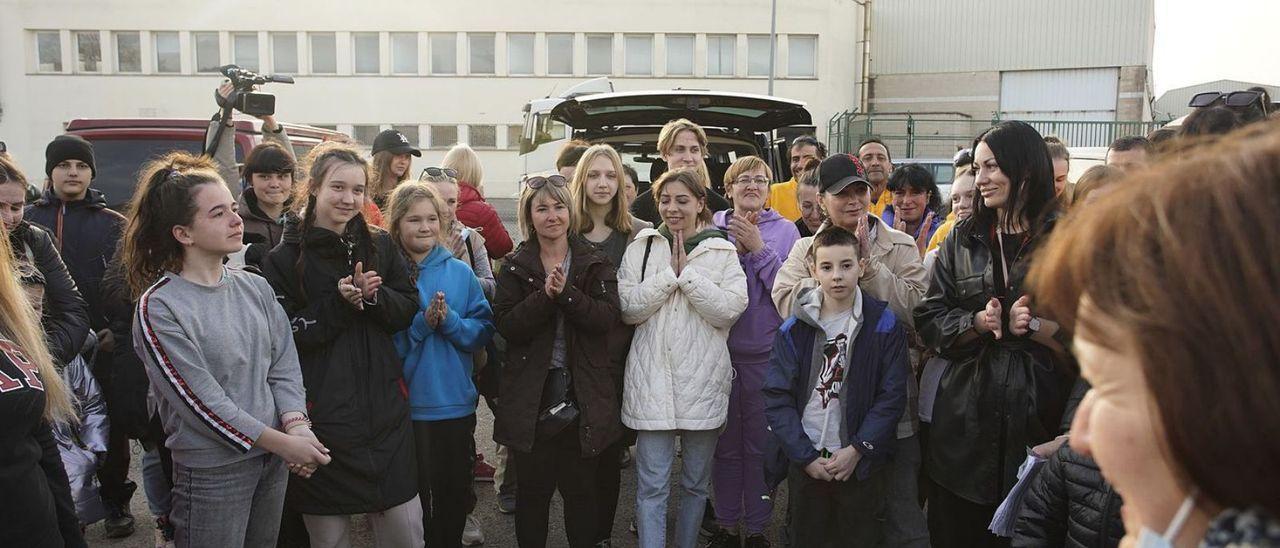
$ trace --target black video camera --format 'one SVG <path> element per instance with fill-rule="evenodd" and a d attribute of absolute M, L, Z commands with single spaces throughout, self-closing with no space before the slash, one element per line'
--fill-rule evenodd
<path fill-rule="evenodd" d="M 268 93 L 255 92 L 255 87 L 267 83 L 282 83 L 293 84 L 294 80 L 291 76 L 271 75 L 261 75 L 234 65 L 226 65 L 219 68 L 221 73 L 229 79 L 235 90 L 224 100 L 215 90 L 215 96 L 219 105 L 224 108 L 233 108 L 245 114 L 256 116 L 274 115 L 275 110 L 275 96 Z"/>

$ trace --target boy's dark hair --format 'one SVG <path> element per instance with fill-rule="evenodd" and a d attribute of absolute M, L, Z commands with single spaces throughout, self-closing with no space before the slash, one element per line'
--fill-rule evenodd
<path fill-rule="evenodd" d="M 558 170 L 567 167 L 576 166 L 583 155 L 590 146 L 587 142 L 575 139 L 565 143 L 558 153 L 555 162 L 555 168 Z"/>
<path fill-rule="evenodd" d="M 1212 106 L 1198 109 L 1191 113 L 1184 121 L 1182 125 L 1182 135 L 1197 136 L 1224 135 L 1243 125 L 1243 122 L 1237 112 L 1225 106 Z"/>
<path fill-rule="evenodd" d="M 827 149 L 826 145 L 818 140 L 812 135 L 802 135 L 793 140 L 788 149 L 789 151 L 797 146 L 814 146 L 817 150 L 817 155 L 819 159 L 824 159 L 827 155 Z"/>
<path fill-rule="evenodd" d="M 859 243 L 855 234 L 843 228 L 836 226 L 830 226 L 815 235 L 808 253 L 810 262 L 815 262 L 817 250 L 824 247 L 841 246 L 851 246 L 854 250 L 855 257 L 859 257 Z"/>
<path fill-rule="evenodd" d="M 1137 149 L 1141 149 L 1150 154 L 1154 152 L 1154 145 L 1146 137 L 1140 136 L 1124 136 L 1113 141 L 1109 148 L 1112 151 L 1122 152 Z"/>
<path fill-rule="evenodd" d="M 912 163 L 894 169 L 890 174 L 887 185 L 887 190 L 892 193 L 900 189 L 910 188 L 927 193 L 928 197 L 927 208 L 935 213 L 939 212 L 941 205 L 940 192 L 932 172 L 920 164 Z"/>
<path fill-rule="evenodd" d="M 861 148 L 868 144 L 878 144 L 885 148 L 886 155 L 892 164 L 892 154 L 886 143 L 881 139 L 877 137 L 869 137 L 860 142 L 858 146 L 854 151 L 854 156 L 860 156 L 860 152 Z"/>
<path fill-rule="evenodd" d="M 271 142 L 256 145 L 245 159 L 242 173 L 245 184 L 252 184 L 252 178 L 254 173 L 275 174 L 287 174 L 294 175 L 298 165 L 292 154 L 279 144 Z"/>

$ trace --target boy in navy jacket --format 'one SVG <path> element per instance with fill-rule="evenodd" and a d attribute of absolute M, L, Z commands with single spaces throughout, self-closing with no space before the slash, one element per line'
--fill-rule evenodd
<path fill-rule="evenodd" d="M 767 422 L 785 459 L 791 504 L 791 546 L 874 546 L 879 543 L 887 493 L 887 476 L 879 471 L 892 456 L 897 423 L 906 407 L 909 371 L 906 329 L 885 303 L 862 293 L 857 285 L 861 270 L 856 236 L 834 226 L 816 235 L 811 252 L 811 267 L 820 287 L 800 295 L 794 311 L 778 331 L 764 387 Z M 769 470 L 775 481 L 785 472 L 780 465 Z"/>

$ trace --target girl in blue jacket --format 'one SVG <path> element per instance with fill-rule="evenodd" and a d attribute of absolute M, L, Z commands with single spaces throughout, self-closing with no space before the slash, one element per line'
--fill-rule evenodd
<path fill-rule="evenodd" d="M 469 265 L 455 258 L 450 250 L 440 244 L 441 216 L 446 210 L 442 201 L 423 183 L 405 183 L 396 188 L 388 204 L 388 225 L 394 240 L 407 257 L 418 292 L 420 310 L 408 329 L 395 335 L 396 349 L 404 360 L 404 378 L 407 383 L 417 452 L 419 490 L 423 503 L 424 527 L 430 546 L 460 546 L 467 510 L 459 502 L 469 495 L 474 454 L 471 450 L 478 393 L 473 381 L 472 353 L 483 349 L 494 333 L 492 313 L 481 287 Z"/>

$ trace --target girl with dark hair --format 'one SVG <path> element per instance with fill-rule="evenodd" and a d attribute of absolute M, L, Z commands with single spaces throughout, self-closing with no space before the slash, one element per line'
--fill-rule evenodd
<path fill-rule="evenodd" d="M 387 232 L 366 225 L 362 214 L 369 167 L 352 146 L 326 142 L 312 150 L 308 181 L 294 201 L 304 208 L 298 221 L 287 224 L 281 243 L 267 257 L 263 270 L 291 322 L 302 368 L 302 376 L 315 429 L 333 453 L 333 464 L 308 482 L 292 481 L 289 490 L 289 504 L 303 514 L 312 543 L 323 547 L 349 544 L 349 514 L 368 514 L 379 546 L 421 546 L 423 533 L 409 411 L 401 362 L 391 337 L 409 327 L 419 307 L 407 266 Z"/>
<path fill-rule="evenodd" d="M 922 258 L 928 247 L 929 242 L 943 221 L 940 211 L 941 205 L 940 192 L 931 172 L 920 164 L 907 164 L 898 167 L 890 174 L 887 188 L 892 197 L 892 201 L 881 215 L 882 219 L 896 230 L 903 232 L 914 238 Z"/>
<path fill-rule="evenodd" d="M 293 472 L 307 478 L 330 459 L 326 449 L 311 431 L 290 325 L 263 278 L 222 264 L 226 256 L 240 249 L 243 227 L 231 194 L 210 160 L 176 151 L 146 166 L 132 201 L 123 244 L 122 261 L 128 286 L 138 302 L 134 320 L 134 347 L 144 360 L 173 462 L 172 508 L 169 517 L 175 528 L 177 546 L 271 546 L 276 540 L 286 483 L 286 462 Z"/>
<path fill-rule="evenodd" d="M 954 363 L 942 375 L 934 404 L 925 468 L 937 487 L 930 495 L 929 527 L 934 547 L 1005 546 L 1009 543 L 986 530 L 996 508 L 1012 487 L 1027 448 L 1054 438 L 1075 376 L 1066 364 L 1062 333 L 1054 321 L 1037 316 L 1023 285 L 1034 251 L 1053 229 L 1057 214 L 1051 157 L 1040 135 L 1026 122 L 1008 121 L 987 130 L 975 142 L 976 187 L 983 198 L 972 217 L 959 223 L 952 236 L 943 242 L 932 272 L 933 279 L 925 298 L 914 311 L 915 324 L 925 344 Z"/>
<path fill-rule="evenodd" d="M 396 349 L 404 361 L 404 374 L 409 393 L 417 458 L 419 492 L 424 508 L 424 526 L 433 546 L 459 546 L 469 509 L 459 502 L 474 496 L 471 491 L 473 442 L 478 394 L 473 378 L 473 353 L 483 350 L 495 331 L 490 306 L 472 269 L 457 258 L 441 239 L 441 221 L 446 206 L 425 183 L 406 183 L 395 188 L 386 206 L 391 234 L 400 251 L 409 259 L 412 277 L 416 282 L 418 310 L 409 328 L 395 335 Z"/>

